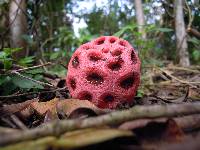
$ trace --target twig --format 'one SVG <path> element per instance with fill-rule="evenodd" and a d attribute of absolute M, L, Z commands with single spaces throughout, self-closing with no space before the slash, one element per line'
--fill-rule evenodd
<path fill-rule="evenodd" d="M 6 117 L 3 117 L 0 119 L 10 127 L 14 128 L 18 128 L 17 127 L 11 120 Z"/>
<path fill-rule="evenodd" d="M 191 84 L 200 84 L 200 82 L 191 82 L 183 80 L 182 80 L 172 75 L 164 70 L 165 69 L 158 68 L 159 70 L 163 72 L 170 77 L 177 81 L 181 83 L 190 85 L 191 87 Z"/>
<path fill-rule="evenodd" d="M 26 79 L 41 85 L 50 87 L 55 88 L 57 88 L 51 84 L 39 81 L 31 78 L 23 75 L 16 71 L 13 71 L 10 73 L 15 74 L 21 77 L 22 78 Z"/>
<path fill-rule="evenodd" d="M 195 73 L 200 73 L 200 71 L 188 68 L 183 67 L 171 66 L 166 68 L 176 70 L 181 70 Z"/>
<path fill-rule="evenodd" d="M 24 125 L 25 124 L 21 122 L 17 116 L 13 115 L 10 116 L 10 117 L 15 124 L 21 129 L 23 130 L 27 130 L 28 128 Z"/>
<path fill-rule="evenodd" d="M 50 62 L 47 63 L 35 66 L 24 68 L 16 70 L 14 71 L 19 72 L 23 72 L 29 70 L 35 69 L 38 68 L 49 65 L 52 65 L 52 63 Z"/>
<path fill-rule="evenodd" d="M 3 99 L 7 98 L 11 98 L 23 96 L 37 94 L 41 94 L 46 93 L 59 91 L 67 89 L 67 87 L 62 87 L 64 88 L 59 88 L 51 90 L 39 92 L 31 92 L 19 94 L 13 95 L 0 96 L 0 100 L 0 101 L 4 101 L 2 100 L 1 99 L 1 98 L 5 98 Z M 19 102 L 18 100 L 17 102 Z"/>
<path fill-rule="evenodd" d="M 45 72 L 47 72 L 47 69 L 44 64 L 45 64 L 40 58 L 39 62 L 42 63 L 40 64 L 44 66 L 42 66 Z"/>
<path fill-rule="evenodd" d="M 195 103 L 175 104 L 168 105 L 164 105 L 144 106 L 136 106 L 127 110 L 111 112 L 111 113 L 105 115 L 83 119 L 67 120 L 55 121 L 48 123 L 45 124 L 37 128 L 12 134 L 12 136 L 8 135 L 3 136 L 0 141 L 0 145 L 4 145 L 17 142 L 35 139 L 42 137 L 49 136 L 58 136 L 68 131 L 72 131 L 73 130 L 86 128 L 90 127 L 94 127 L 106 125 L 114 125 L 122 123 L 127 121 L 145 118 L 150 118 L 169 117 L 173 117 L 182 115 L 188 115 L 200 113 L 200 102 Z"/>
<path fill-rule="evenodd" d="M 188 12 L 189 22 L 187 28 L 190 29 L 193 21 L 194 19 L 194 15 L 192 15 L 192 13 L 187 1 L 188 0 L 185 0 L 186 8 L 187 6 Z"/>

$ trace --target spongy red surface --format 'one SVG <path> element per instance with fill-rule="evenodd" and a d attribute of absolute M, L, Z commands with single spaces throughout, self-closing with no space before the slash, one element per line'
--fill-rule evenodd
<path fill-rule="evenodd" d="M 103 36 L 98 38 L 80 46 L 74 53 L 69 63 L 68 67 L 68 71 L 66 80 L 70 93 L 73 98 L 84 99 L 90 100 L 92 102 L 97 106 L 101 108 L 115 108 L 119 105 L 123 105 L 125 103 L 129 103 L 132 101 L 140 82 L 140 61 L 135 51 L 131 45 L 126 41 L 122 39 L 112 36 Z"/>

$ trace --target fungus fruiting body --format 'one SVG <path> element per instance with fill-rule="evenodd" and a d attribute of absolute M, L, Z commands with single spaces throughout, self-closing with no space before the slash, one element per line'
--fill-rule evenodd
<path fill-rule="evenodd" d="M 136 52 L 132 46 L 126 41 L 117 37 L 111 36 L 103 36 L 98 38 L 80 46 L 74 53 L 69 63 L 68 67 L 68 71 L 66 80 L 68 88 L 72 97 L 84 100 L 86 99 L 90 101 L 100 108 L 109 108 L 113 109 L 124 103 L 131 103 L 138 87 L 140 82 L 140 61 Z"/>

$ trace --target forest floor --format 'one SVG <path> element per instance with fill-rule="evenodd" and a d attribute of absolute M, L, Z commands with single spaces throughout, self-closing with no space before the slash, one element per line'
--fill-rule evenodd
<path fill-rule="evenodd" d="M 185 68 L 172 65 L 165 66 L 167 67 L 145 66 L 143 69 L 141 83 L 137 95 L 134 99 L 132 106 L 125 105 L 117 110 L 101 109 L 97 107 L 88 101 L 80 101 L 76 99 L 71 99 L 65 84 L 65 79 L 46 74 L 45 78 L 48 83 L 54 86 L 38 92 L 17 93 L 13 95 L 4 96 L 0 96 L 0 149 L 5 150 L 10 149 L 36 149 L 40 150 L 55 149 L 119 149 L 134 149 L 200 149 L 200 67 L 196 66 Z"/>

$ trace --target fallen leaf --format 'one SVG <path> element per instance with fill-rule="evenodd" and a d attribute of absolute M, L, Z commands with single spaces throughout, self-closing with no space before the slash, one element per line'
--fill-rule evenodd
<path fill-rule="evenodd" d="M 168 119 L 166 123 L 166 127 L 162 135 L 162 138 L 165 140 L 172 142 L 178 142 L 182 140 L 183 140 L 184 134 L 184 132 L 182 130 L 175 121 L 176 120 L 170 119 Z"/>
<path fill-rule="evenodd" d="M 85 117 L 103 114 L 112 111 L 105 109 L 101 109 L 95 106 L 94 104 L 87 100 L 71 99 L 60 100 L 57 98 L 55 98 L 51 100 L 46 102 L 41 102 L 40 103 L 38 99 L 31 100 L 21 103 L 17 104 L 7 105 L 3 107 L 0 108 L 1 114 L 1 116 L 10 115 L 18 112 L 18 115 L 25 120 L 27 118 L 33 114 L 35 113 L 39 115 L 40 116 L 44 117 L 44 122 L 50 121 L 51 120 L 58 119 L 60 114 L 61 114 L 65 117 L 62 118 L 79 118 L 85 116 Z"/>
<path fill-rule="evenodd" d="M 59 101 L 59 103 L 57 105 L 57 112 L 60 113 L 58 112 L 64 113 L 67 118 L 69 117 L 74 118 L 76 117 L 74 117 L 73 116 L 75 112 L 77 114 L 74 116 L 78 116 L 77 111 L 78 109 L 79 111 L 79 113 L 83 113 L 84 115 L 84 112 L 88 112 L 90 113 L 92 110 L 95 114 L 100 115 L 98 114 L 103 114 L 107 112 L 109 112 L 112 110 L 101 109 L 94 105 L 94 104 L 87 100 L 70 99 L 65 100 Z M 91 110 L 91 111 L 87 111 L 90 110 Z M 81 111 L 82 109 L 82 112 Z"/>
<path fill-rule="evenodd" d="M 29 106 L 34 102 L 35 102 L 39 101 L 36 99 L 32 99 L 34 100 L 29 100 L 21 103 L 8 105 L 4 105 L 3 107 L 0 107 L 0 113 L 1 111 L 0 116 L 0 117 L 5 116 L 6 116 L 19 112 L 23 110 Z"/>
<path fill-rule="evenodd" d="M 158 149 L 158 145 L 159 146 L 164 143 L 174 143 L 181 142 L 185 137 L 185 135 L 183 131 L 182 130 L 173 119 L 168 119 L 167 121 L 163 122 L 153 122 L 153 121 L 148 123 L 143 127 L 135 128 L 133 131 L 141 144 L 142 144 L 142 147 L 147 148 L 154 149 Z"/>
<path fill-rule="evenodd" d="M 59 100 L 60 99 L 55 98 L 51 100 L 46 102 L 37 102 L 39 101 L 31 103 L 30 108 L 31 106 L 31 109 L 35 110 L 39 115 L 44 116 L 47 111 L 50 110 L 52 112 L 56 113 L 56 106 Z"/>
<path fill-rule="evenodd" d="M 200 100 L 200 90 L 195 88 L 191 88 L 190 86 L 188 97 L 192 99 L 193 100 Z"/>
<path fill-rule="evenodd" d="M 54 111 L 47 110 L 46 115 L 45 113 L 44 121 L 42 122 L 46 123 L 56 119 L 59 119 L 56 112 Z"/>

